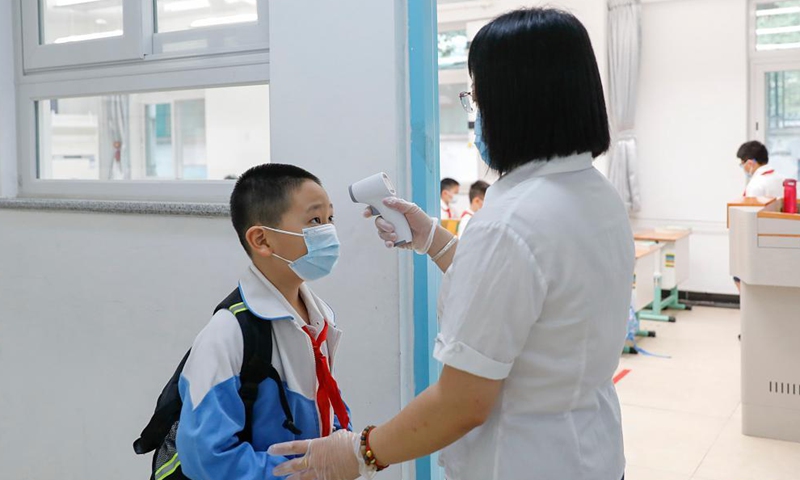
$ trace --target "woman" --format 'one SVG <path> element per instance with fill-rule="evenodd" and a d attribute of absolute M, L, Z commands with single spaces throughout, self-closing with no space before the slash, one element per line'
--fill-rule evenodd
<path fill-rule="evenodd" d="M 609 148 L 608 122 L 600 77 L 587 32 L 574 16 L 555 9 L 523 9 L 501 16 L 483 28 L 474 39 L 468 59 L 474 92 L 461 94 L 467 109 L 472 93 L 479 109 L 475 141 L 486 164 L 502 176 L 487 192 L 484 208 L 476 214 L 459 246 L 454 237 L 414 205 L 397 199 L 386 204 L 406 214 L 414 235 L 413 245 L 418 252 L 429 253 L 445 274 L 440 299 L 440 332 L 433 355 L 444 365 L 440 379 L 384 425 L 358 433 L 340 432 L 328 438 L 276 446 L 270 453 L 305 455 L 276 468 L 276 475 L 294 474 L 296 479 L 347 480 L 374 473 L 378 468 L 424 456 L 445 448 L 440 458 L 449 480 L 619 480 L 625 471 L 619 403 L 612 380 L 625 339 L 634 257 L 633 241 L 625 209 L 616 191 L 592 165 L 593 159 Z M 378 218 L 379 235 L 391 245 L 395 237 L 392 225 Z"/>

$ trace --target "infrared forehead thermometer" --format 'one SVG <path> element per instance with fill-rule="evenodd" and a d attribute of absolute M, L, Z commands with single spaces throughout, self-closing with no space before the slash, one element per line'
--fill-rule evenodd
<path fill-rule="evenodd" d="M 389 178 L 385 173 L 378 173 L 352 184 L 349 188 L 350 197 L 354 203 L 358 203 L 365 204 L 371 207 L 373 213 L 379 215 L 389 222 L 394 225 L 397 236 L 397 240 L 394 246 L 400 246 L 412 242 L 412 234 L 406 218 L 403 214 L 391 209 L 383 204 L 383 199 L 389 197 L 396 197 L 396 191 Z"/>

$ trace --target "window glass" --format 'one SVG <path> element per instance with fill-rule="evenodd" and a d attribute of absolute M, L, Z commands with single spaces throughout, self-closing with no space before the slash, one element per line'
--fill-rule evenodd
<path fill-rule="evenodd" d="M 780 50 L 800 48 L 800 0 L 788 0 L 756 4 L 756 49 L 760 51 Z"/>
<path fill-rule="evenodd" d="M 157 31 L 162 33 L 225 25 L 231 25 L 256 22 L 258 19 L 257 4 L 256 0 L 156 0 L 157 22 Z"/>
<path fill-rule="evenodd" d="M 766 73 L 765 83 L 766 87 L 766 143 L 769 153 L 771 166 L 784 177 L 800 179 L 800 70 L 787 70 Z"/>
<path fill-rule="evenodd" d="M 40 43 L 45 44 L 58 44 L 93 40 L 123 35 L 123 0 L 39 0 L 41 16 Z"/>
<path fill-rule="evenodd" d="M 469 43 L 467 39 L 466 30 L 453 31 L 443 32 L 438 34 L 438 64 L 440 69 L 461 69 L 466 68 L 467 64 L 468 47 Z"/>
<path fill-rule="evenodd" d="M 257 85 L 206 89 L 141 93 L 46 100 L 37 102 L 38 122 L 38 178 L 64 180 L 218 180 L 234 178 L 251 166 L 269 161 L 269 91 L 267 85 Z"/>

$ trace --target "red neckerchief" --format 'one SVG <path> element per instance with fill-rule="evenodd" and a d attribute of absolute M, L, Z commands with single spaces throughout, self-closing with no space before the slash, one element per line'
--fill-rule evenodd
<path fill-rule="evenodd" d="M 316 374 L 319 387 L 317 393 L 317 402 L 322 426 L 321 437 L 325 437 L 331 434 L 331 406 L 343 429 L 347 429 L 350 422 L 348 413 L 337 384 L 330 371 L 327 359 L 320 349 L 327 339 L 328 324 L 325 320 L 324 327 L 316 340 L 308 326 L 302 328 L 310 337 L 315 358 Z"/>

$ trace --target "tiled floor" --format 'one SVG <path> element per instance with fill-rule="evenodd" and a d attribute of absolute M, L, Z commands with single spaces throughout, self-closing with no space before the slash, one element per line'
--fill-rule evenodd
<path fill-rule="evenodd" d="M 739 310 L 696 307 L 693 311 L 679 313 L 677 324 L 643 321 L 642 327 L 657 331 L 657 338 L 639 339 L 640 346 L 653 353 L 671 355 L 670 360 L 633 354 L 623 356 L 619 369 L 631 370 L 617 385 L 622 407 L 627 463 L 626 480 L 800 480 L 800 444 L 750 437 L 741 434 L 739 322 Z"/>

